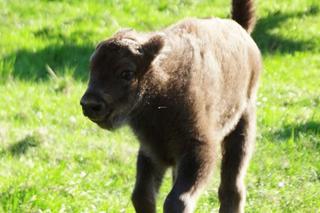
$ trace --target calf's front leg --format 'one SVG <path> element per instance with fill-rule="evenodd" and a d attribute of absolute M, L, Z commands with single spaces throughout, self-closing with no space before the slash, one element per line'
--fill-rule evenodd
<path fill-rule="evenodd" d="M 184 155 L 178 163 L 176 175 L 175 180 L 173 187 L 171 191 L 167 197 L 164 204 L 164 213 L 189 213 L 193 212 L 196 202 L 198 196 L 201 190 L 205 185 L 210 176 L 211 172 L 213 168 L 213 161 L 214 153 L 213 146 L 211 145 L 200 142 L 196 142 L 195 146 L 191 147 L 188 152 Z"/>
<path fill-rule="evenodd" d="M 140 150 L 138 155 L 137 164 L 137 168 L 136 181 L 134 190 L 132 194 L 132 200 L 134 208 L 137 213 L 156 213 L 156 195 L 158 191 L 161 184 L 165 169 L 162 165 L 160 165 L 155 162 L 142 151 Z"/>

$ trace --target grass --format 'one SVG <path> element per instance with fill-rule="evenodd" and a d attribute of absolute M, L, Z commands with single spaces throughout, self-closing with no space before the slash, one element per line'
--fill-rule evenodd
<path fill-rule="evenodd" d="M 159 29 L 187 16 L 207 17 L 212 16 L 227 17 L 230 2 L 219 0 L 213 1 L 207 0 L 197 1 L 159 0 L 137 1 L 139 0 L 111 1 L 96 0 L 92 1 L 44 1 L 0 0 L 0 120 L 0 212 L 134 212 L 129 198 L 134 183 L 135 171 L 135 160 L 138 144 L 130 130 L 126 127 L 113 133 L 101 130 L 82 116 L 79 104 L 79 99 L 86 87 L 88 59 L 97 42 L 110 35 L 122 27 L 130 27 L 144 31 Z M 320 89 L 319 85 L 320 73 L 320 3 L 316 0 L 305 0 L 261 1 L 257 2 L 259 20 L 253 36 L 262 51 L 264 59 L 264 68 L 258 100 L 258 134 L 256 148 L 247 176 L 248 194 L 246 212 L 320 212 Z M 196 212 L 217 212 L 219 204 L 217 198 L 218 175 L 217 173 L 199 201 Z M 158 205 L 159 213 L 166 194 L 170 189 L 170 178 L 168 174 L 161 189 Z M 53 70 L 57 76 L 50 75 L 48 71 Z"/>

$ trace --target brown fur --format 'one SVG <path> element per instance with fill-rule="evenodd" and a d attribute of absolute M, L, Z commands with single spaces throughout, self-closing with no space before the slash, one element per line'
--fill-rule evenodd
<path fill-rule="evenodd" d="M 120 31 L 109 39 L 99 44 L 91 59 L 91 68 L 89 86 L 81 101 L 84 114 L 103 128 L 113 129 L 124 123 L 128 122 L 140 141 L 140 149 L 138 154 L 136 184 L 132 196 L 133 204 L 137 212 L 155 212 L 156 196 L 164 173 L 169 167 L 173 167 L 173 187 L 164 204 L 164 212 L 192 212 L 199 194 L 210 178 L 216 159 L 218 146 L 222 146 L 221 182 L 219 189 L 219 198 L 221 203 L 220 212 L 244 212 L 245 190 L 243 180 L 254 142 L 255 132 L 255 102 L 258 79 L 261 68 L 260 53 L 256 45 L 249 35 L 240 25 L 233 21 L 214 18 L 212 19 L 187 19 L 159 32 L 145 34 L 129 30 Z M 237 4 L 238 0 L 233 2 L 233 14 L 243 14 L 246 18 L 240 23 L 248 30 L 251 26 L 252 9 L 242 5 L 252 5 L 250 0 Z M 239 12 L 236 7 L 249 9 L 247 15 L 244 10 Z"/>
<path fill-rule="evenodd" d="M 232 19 L 239 23 L 240 25 L 250 33 L 251 33 L 255 24 L 255 12 L 253 4 L 253 0 L 233 0 L 232 3 Z"/>

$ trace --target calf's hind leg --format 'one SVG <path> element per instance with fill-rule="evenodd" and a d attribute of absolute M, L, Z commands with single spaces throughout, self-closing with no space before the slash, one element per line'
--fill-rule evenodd
<path fill-rule="evenodd" d="M 240 119 L 234 130 L 228 135 L 227 135 L 222 144 L 222 153 L 221 176 L 221 181 L 219 189 L 219 198 L 221 206 L 219 212 L 222 213 L 240 213 L 244 212 L 244 206 L 246 193 L 245 191 L 244 178 L 248 164 L 254 144 L 255 136 L 255 110 L 253 106 L 252 106 L 246 110 Z"/>

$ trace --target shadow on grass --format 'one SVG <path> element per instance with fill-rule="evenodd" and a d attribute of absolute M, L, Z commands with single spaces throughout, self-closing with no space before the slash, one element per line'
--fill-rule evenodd
<path fill-rule="evenodd" d="M 4 63 L 8 64 L 6 67 L 12 68 L 10 75 L 15 78 L 29 81 L 46 80 L 50 78 L 47 71 L 47 65 L 59 76 L 70 75 L 77 80 L 87 80 L 88 74 L 89 60 L 90 56 L 94 50 L 95 46 L 94 44 L 90 43 L 90 37 L 93 32 L 79 32 L 77 31 L 67 35 L 59 29 L 48 27 L 41 28 L 43 29 L 32 32 L 33 36 L 41 41 L 41 40 L 51 44 L 45 47 L 45 48 L 33 51 L 31 50 L 21 49 L 3 59 Z"/>
<path fill-rule="evenodd" d="M 318 122 L 312 121 L 308 121 L 308 122 L 301 124 L 296 124 L 286 125 L 281 129 L 280 130 L 273 133 L 273 137 L 274 137 L 280 140 L 287 140 L 293 137 L 296 138 L 303 134 L 304 135 L 310 135 L 317 136 L 317 138 L 320 134 L 320 123 Z"/>
<path fill-rule="evenodd" d="M 37 137 L 33 135 L 29 135 L 19 141 L 11 145 L 8 149 L 10 153 L 14 156 L 19 156 L 24 154 L 31 148 L 32 148 L 36 147 L 40 145 L 40 138 Z"/>
<path fill-rule="evenodd" d="M 28 81 L 47 80 L 49 77 L 46 67 L 47 64 L 58 76 L 62 76 L 66 74 L 70 74 L 74 79 L 83 81 L 87 79 L 88 74 L 89 58 L 94 49 L 94 46 L 80 46 L 73 44 L 68 43 L 63 45 L 57 45 L 47 46 L 46 48 L 33 52 L 28 51 L 30 50 L 20 50 L 13 55 L 7 57 L 3 60 L 9 62 L 13 61 L 13 69 L 11 75 L 15 78 Z"/>
<path fill-rule="evenodd" d="M 86 81 L 88 77 L 88 68 L 89 58 L 94 49 L 94 44 L 86 43 L 78 46 L 75 41 L 87 41 L 91 32 L 76 32 L 67 36 L 55 29 L 44 28 L 33 33 L 34 36 L 40 39 L 52 40 L 56 41 L 57 44 L 50 45 L 42 49 L 34 51 L 26 50 L 22 49 L 4 58 L 4 63 L 8 64 L 12 71 L 10 75 L 15 78 L 28 81 L 47 80 L 49 77 L 46 69 L 46 65 L 49 65 L 57 74 L 62 76 L 68 73 L 77 80 Z M 260 19 L 257 24 L 253 35 L 258 45 L 263 53 L 271 53 L 275 52 L 286 53 L 292 53 L 296 51 L 306 51 L 313 50 L 315 46 L 312 40 L 305 41 L 288 39 L 272 33 L 272 30 L 278 27 L 290 18 L 300 18 L 311 15 L 316 15 L 319 11 L 318 6 L 311 5 L 306 11 L 301 12 L 283 13 L 277 12 L 271 13 L 267 16 Z"/>
<path fill-rule="evenodd" d="M 293 18 L 302 18 L 306 16 L 313 16 L 319 14 L 319 7 L 316 5 L 311 5 L 307 10 L 299 12 L 284 13 L 282 12 L 274 12 L 269 14 L 265 17 L 259 19 L 257 23 L 254 31 L 252 35 L 254 39 L 258 45 L 262 53 L 271 53 L 275 52 L 284 53 L 292 53 L 296 51 L 309 51 L 314 49 L 316 45 L 315 45 L 313 40 L 296 40 L 288 39 L 284 37 L 274 34 L 272 34 L 272 30 L 279 27 L 286 21 Z M 304 26 L 297 26 L 302 28 Z"/>

